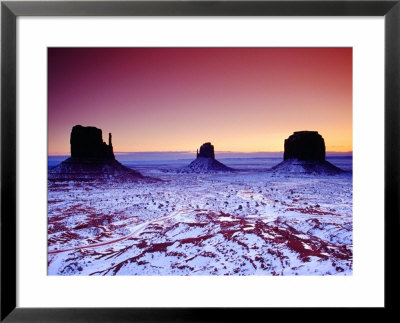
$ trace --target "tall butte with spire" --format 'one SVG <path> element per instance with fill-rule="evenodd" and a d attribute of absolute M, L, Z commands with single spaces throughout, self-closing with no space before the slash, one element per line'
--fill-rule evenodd
<path fill-rule="evenodd" d="M 84 127 L 80 125 L 77 125 L 72 128 L 70 138 L 71 158 L 87 158 L 110 159 L 116 159 L 113 152 L 112 141 L 112 136 L 110 132 L 109 135 L 108 145 L 103 141 L 102 136 L 102 130 L 95 127 L 87 126 L 89 127 Z"/>
<path fill-rule="evenodd" d="M 49 170 L 48 180 L 53 181 L 71 180 L 84 181 L 89 180 L 108 179 L 131 180 L 148 179 L 138 172 L 124 166 L 116 160 L 113 152 L 112 139 L 111 133 L 109 133 L 107 145 L 103 140 L 102 135 L 102 130 L 91 126 L 85 127 L 78 124 L 72 128 L 70 139 L 71 157 L 65 160 L 60 164 Z"/>

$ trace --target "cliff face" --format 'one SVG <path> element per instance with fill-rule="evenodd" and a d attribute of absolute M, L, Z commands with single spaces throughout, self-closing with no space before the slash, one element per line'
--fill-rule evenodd
<path fill-rule="evenodd" d="M 80 125 L 77 125 L 72 128 L 70 139 L 71 153 L 71 157 L 76 158 L 96 158 L 115 159 L 111 139 L 111 132 L 109 135 L 109 141 L 108 145 L 103 141 L 102 136 L 102 130 L 95 127 L 84 127 Z"/>
<path fill-rule="evenodd" d="M 291 159 L 295 158 L 302 161 L 325 161 L 325 144 L 324 140 L 320 134 L 316 131 L 298 131 L 300 132 L 295 132 L 285 140 L 284 145 L 284 160 Z"/>

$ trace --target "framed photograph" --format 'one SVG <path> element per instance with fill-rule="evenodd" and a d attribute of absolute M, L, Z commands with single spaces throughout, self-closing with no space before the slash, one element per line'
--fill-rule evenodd
<path fill-rule="evenodd" d="M 389 290 L 399 282 L 392 262 L 398 233 L 399 123 L 399 26 L 400 4 L 396 1 L 210 1 L 38 2 L 2 1 L 1 198 L 1 321 L 38 321 L 234 321 L 240 317 L 279 308 L 371 308 L 390 309 L 395 306 Z"/>

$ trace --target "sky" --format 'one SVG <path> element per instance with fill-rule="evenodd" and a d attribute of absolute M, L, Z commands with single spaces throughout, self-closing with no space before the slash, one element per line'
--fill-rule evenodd
<path fill-rule="evenodd" d="M 147 152 L 194 151 L 206 142 L 211 142 L 217 151 L 254 153 L 283 151 L 284 140 L 295 131 L 308 130 L 317 131 L 324 137 L 327 151 L 338 152 L 352 152 L 352 48 L 48 48 L 48 155 L 68 155 L 70 151 L 69 138 L 73 125 L 94 126 L 102 129 L 104 142 L 108 137 L 108 132 L 112 133 L 114 152 Z"/>

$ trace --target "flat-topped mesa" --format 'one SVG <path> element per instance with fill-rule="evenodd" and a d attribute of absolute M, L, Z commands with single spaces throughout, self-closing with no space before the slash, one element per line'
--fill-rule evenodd
<path fill-rule="evenodd" d="M 102 130 L 95 127 L 84 127 L 80 125 L 77 125 L 72 128 L 70 139 L 71 153 L 71 157 L 76 158 L 86 158 L 115 159 L 111 139 L 112 137 L 110 132 L 109 134 L 109 141 L 108 145 L 103 141 L 102 134 Z"/>
<path fill-rule="evenodd" d="M 299 131 L 295 132 L 285 140 L 284 145 L 284 160 L 291 159 L 295 159 L 303 161 L 325 161 L 325 155 L 326 151 L 325 144 L 323 137 L 316 131 Z"/>
<path fill-rule="evenodd" d="M 325 160 L 326 153 L 325 142 L 322 136 L 316 131 L 300 131 L 295 132 L 284 141 L 284 160 L 277 165 L 271 168 L 272 171 L 286 175 L 291 174 L 309 174 L 334 175 L 344 173 L 344 171 Z"/>

